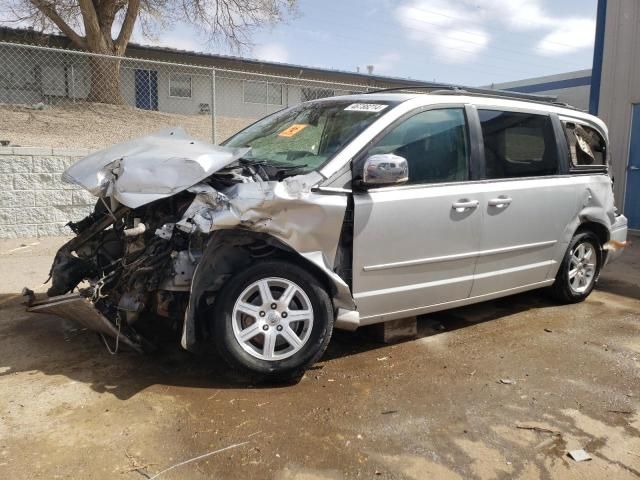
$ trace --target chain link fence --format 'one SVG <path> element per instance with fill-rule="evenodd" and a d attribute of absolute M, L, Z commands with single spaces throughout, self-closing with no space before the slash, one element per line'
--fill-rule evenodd
<path fill-rule="evenodd" d="M 373 89 L 370 85 L 347 84 L 222 69 L 190 64 L 91 54 L 86 52 L 46 47 L 0 42 L 0 110 L 3 120 L 0 126 L 0 140 L 3 144 L 73 148 L 77 147 L 95 149 L 149 133 L 164 127 L 183 127 L 196 138 L 219 143 L 245 126 L 268 114 L 301 102 L 329 96 L 366 92 Z M 376 88 L 392 86 L 380 84 Z"/>

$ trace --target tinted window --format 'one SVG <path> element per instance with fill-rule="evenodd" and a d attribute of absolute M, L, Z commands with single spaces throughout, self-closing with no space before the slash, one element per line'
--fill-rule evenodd
<path fill-rule="evenodd" d="M 602 136 L 594 129 L 590 127 L 570 122 L 564 123 L 570 153 L 572 166 L 583 167 L 603 167 L 606 163 L 606 143 Z"/>
<path fill-rule="evenodd" d="M 553 125 L 550 117 L 532 114 L 496 111 L 490 110 L 479 110 L 479 114 L 484 140 L 486 171 L 487 178 L 511 178 L 550 175 L 558 173 L 558 158 Z"/>
<path fill-rule="evenodd" d="M 461 181 L 468 179 L 468 168 L 469 158 L 465 115 L 463 109 L 442 109 L 422 112 L 406 120 L 397 126 L 387 134 L 373 147 L 369 150 L 368 155 L 390 153 L 403 157 L 407 160 L 409 169 L 409 184 Z"/>

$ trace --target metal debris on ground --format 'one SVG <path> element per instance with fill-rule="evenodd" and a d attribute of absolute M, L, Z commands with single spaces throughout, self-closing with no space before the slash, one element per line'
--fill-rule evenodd
<path fill-rule="evenodd" d="M 192 462 L 197 461 L 215 454 L 245 445 L 249 443 L 249 440 L 241 443 L 235 444 L 213 451 L 190 459 L 176 464 L 169 467 L 150 477 L 150 480 L 152 480 L 169 471 Z"/>
<path fill-rule="evenodd" d="M 509 385 L 517 383 L 514 380 L 510 379 L 501 379 L 500 378 L 499 383 Z"/>
<path fill-rule="evenodd" d="M 548 433 L 554 435 L 561 435 L 561 432 L 552 430 L 548 428 L 542 426 L 529 424 L 516 424 L 515 427 L 519 429 L 530 430 L 542 433 Z"/>
<path fill-rule="evenodd" d="M 125 454 L 131 463 L 131 467 L 121 469 L 119 473 L 129 473 L 134 471 L 147 478 L 150 478 L 150 475 L 146 473 L 148 467 L 156 465 L 155 463 L 142 463 L 131 454 L 125 450 Z"/>
<path fill-rule="evenodd" d="M 568 456 L 577 462 L 586 461 L 590 460 L 593 458 L 583 449 L 576 449 L 578 450 L 573 450 L 568 452 Z"/>

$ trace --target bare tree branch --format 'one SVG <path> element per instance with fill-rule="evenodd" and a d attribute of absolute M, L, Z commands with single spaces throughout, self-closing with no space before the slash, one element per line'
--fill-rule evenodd
<path fill-rule="evenodd" d="M 76 33 L 62 18 L 58 13 L 54 6 L 48 2 L 40 0 L 31 0 L 32 4 L 46 15 L 69 39 L 80 48 L 86 49 L 87 45 L 85 39 Z"/>
<path fill-rule="evenodd" d="M 104 50 L 104 38 L 101 31 L 97 13 L 91 0 L 79 0 L 79 5 L 84 25 L 85 33 L 87 41 L 92 50 L 97 50 L 101 53 L 105 53 Z M 111 37 L 111 31 L 108 32 L 109 40 Z"/>
<path fill-rule="evenodd" d="M 119 34 L 115 42 L 115 47 L 116 51 L 119 54 L 125 50 L 131 36 L 140 8 L 140 0 L 129 0 L 125 17 Z"/>
<path fill-rule="evenodd" d="M 209 42 L 215 44 L 224 43 L 233 50 L 240 51 L 251 45 L 251 37 L 255 30 L 264 27 L 269 27 L 284 20 L 295 11 L 296 0 L 0 0 L 0 5 L 18 6 L 13 17 L 28 22 L 42 32 L 54 26 L 71 39 L 74 44 L 89 51 L 122 55 L 137 25 L 143 36 L 151 38 L 168 27 L 179 22 L 189 23 Z M 117 35 L 111 33 L 114 25 L 120 26 Z M 13 12 L 13 6 L 7 10 Z"/>
<path fill-rule="evenodd" d="M 156 24 L 161 28 L 176 22 L 188 22 L 208 37 L 210 42 L 222 41 L 235 50 L 239 51 L 250 45 L 251 35 L 255 29 L 280 22 L 294 9 L 296 0 L 0 0 L 0 5 L 11 5 L 8 9 L 15 19 L 29 23 L 43 32 L 49 31 L 53 24 L 77 46 L 94 53 L 115 55 L 116 59 L 90 56 L 91 85 L 87 99 L 91 101 L 116 104 L 123 103 L 120 87 L 120 61 L 117 57 L 123 56 L 137 21 L 143 33 L 150 33 Z M 116 39 L 111 35 L 115 23 L 120 29 Z"/>

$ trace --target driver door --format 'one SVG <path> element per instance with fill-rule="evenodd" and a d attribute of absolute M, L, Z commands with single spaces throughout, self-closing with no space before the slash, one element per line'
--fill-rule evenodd
<path fill-rule="evenodd" d="M 421 111 L 398 122 L 363 155 L 391 153 L 406 158 L 409 170 L 409 181 L 405 184 L 373 188 L 354 194 L 353 292 L 363 325 L 426 312 L 431 307 L 463 300 L 470 296 L 477 254 L 480 246 L 482 184 L 470 182 L 471 151 L 465 109 L 461 106 Z M 354 172 L 355 179 L 361 172 Z"/>

